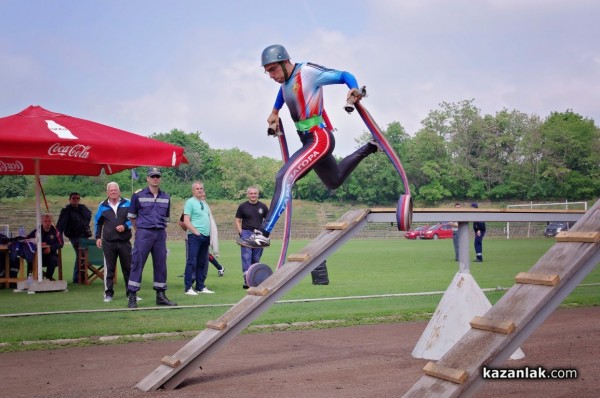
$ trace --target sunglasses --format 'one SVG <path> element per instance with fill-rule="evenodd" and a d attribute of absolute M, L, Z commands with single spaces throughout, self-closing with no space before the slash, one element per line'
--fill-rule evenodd
<path fill-rule="evenodd" d="M 148 177 L 153 178 L 159 178 L 160 180 L 161 176 L 159 175 L 152 175 Z"/>

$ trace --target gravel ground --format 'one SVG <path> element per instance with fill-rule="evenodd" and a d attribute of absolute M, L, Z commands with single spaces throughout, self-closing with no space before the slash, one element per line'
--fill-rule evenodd
<path fill-rule="evenodd" d="M 410 354 L 426 325 L 425 321 L 321 330 L 275 332 L 240 335 L 209 359 L 204 370 L 200 369 L 173 391 L 141 392 L 133 387 L 158 366 L 162 357 L 177 352 L 188 340 L 118 344 L 90 347 L 65 348 L 43 351 L 2 353 L 0 357 L 3 397 L 76 397 L 101 398 L 138 397 L 267 397 L 397 397 L 403 395 L 420 377 L 426 360 L 412 358 Z M 547 369 L 560 368 L 576 368 L 579 372 L 578 380 L 548 381 L 533 381 L 519 380 L 487 382 L 476 396 L 481 397 L 515 396 L 520 397 L 600 397 L 600 307 L 572 309 L 558 309 L 546 321 L 522 346 L 526 358 L 516 361 L 509 361 L 508 366 L 542 366 Z"/>

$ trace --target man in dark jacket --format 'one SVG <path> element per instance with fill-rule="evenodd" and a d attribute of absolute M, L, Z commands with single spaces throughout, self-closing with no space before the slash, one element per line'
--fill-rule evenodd
<path fill-rule="evenodd" d="M 114 294 L 114 277 L 116 270 L 117 257 L 120 263 L 126 290 L 126 293 L 131 267 L 132 251 L 131 240 L 132 234 L 131 229 L 132 225 L 127 216 L 129 211 L 130 203 L 129 199 L 122 198 L 119 186 L 116 182 L 111 182 L 107 184 L 107 199 L 100 203 L 94 219 L 94 229 L 97 247 L 103 250 L 105 261 L 105 285 L 104 302 L 111 302 Z"/>
<path fill-rule="evenodd" d="M 69 204 L 62 209 L 56 226 L 59 232 L 69 238 L 75 252 L 75 259 L 73 275 L 73 283 L 79 283 L 79 274 L 78 269 L 80 240 L 91 237 L 90 223 L 92 214 L 90 210 L 84 205 L 80 204 L 80 194 L 76 192 L 72 192 L 69 196 Z"/>
<path fill-rule="evenodd" d="M 476 262 L 483 262 L 482 251 L 482 243 L 484 236 L 486 232 L 486 226 L 485 222 L 473 222 L 473 228 L 475 236 L 474 241 L 474 245 L 476 256 Z M 473 208 L 478 208 L 478 203 L 472 203 L 471 206 Z"/>
<path fill-rule="evenodd" d="M 41 218 L 41 229 L 42 257 L 42 266 L 47 268 L 46 269 L 45 277 L 50 280 L 53 280 L 54 271 L 58 264 L 58 249 L 63 248 L 63 239 L 61 235 L 53 224 L 51 214 L 44 214 Z M 37 234 L 37 229 L 35 229 L 27 235 L 27 238 L 35 238 Z M 27 263 L 27 273 L 29 274 L 32 269 L 33 257 L 30 262 Z M 35 255 L 35 247 L 32 251 L 33 255 Z"/>

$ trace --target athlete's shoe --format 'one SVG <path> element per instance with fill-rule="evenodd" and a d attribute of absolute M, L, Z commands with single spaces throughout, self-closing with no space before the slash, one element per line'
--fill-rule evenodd
<path fill-rule="evenodd" d="M 218 276 L 220 277 L 224 276 L 224 271 L 225 271 L 224 267 L 218 270 Z"/>
<path fill-rule="evenodd" d="M 374 152 L 372 153 L 381 152 L 383 151 L 380 143 L 374 139 L 371 139 L 368 144 L 373 146 L 376 148 Z"/>
<path fill-rule="evenodd" d="M 247 238 L 246 239 L 238 238 L 237 243 L 238 245 L 250 248 L 261 248 L 270 246 L 270 238 L 264 236 L 260 230 L 255 230 L 254 233 Z"/>

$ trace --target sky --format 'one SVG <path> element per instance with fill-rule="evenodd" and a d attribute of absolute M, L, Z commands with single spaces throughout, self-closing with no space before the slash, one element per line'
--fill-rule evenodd
<path fill-rule="evenodd" d="M 308 61 L 354 74 L 361 86 L 366 85 L 369 96 L 362 102 L 382 128 L 396 121 L 412 136 L 422 127 L 421 121 L 443 102 L 472 101 L 482 114 L 495 114 L 506 108 L 545 118 L 552 112 L 572 111 L 600 123 L 600 2 L 591 0 L 297 0 L 293 2 L 253 0 L 0 0 L 0 117 L 12 115 L 34 104 L 52 111 L 91 120 L 143 135 L 167 133 L 173 129 L 199 133 L 212 149 L 238 148 L 256 156 L 279 157 L 278 141 L 266 135 L 268 117 L 279 86 L 264 73 L 259 61 L 262 50 L 270 44 L 284 44 L 294 62 Z M 325 107 L 336 129 L 336 156 L 345 156 L 357 147 L 356 138 L 367 130 L 358 115 L 343 112 L 347 87 L 340 85 L 324 87 Z M 286 108 L 281 113 L 291 152 L 300 147 Z"/>

